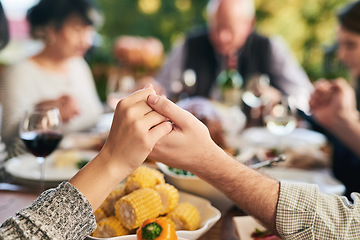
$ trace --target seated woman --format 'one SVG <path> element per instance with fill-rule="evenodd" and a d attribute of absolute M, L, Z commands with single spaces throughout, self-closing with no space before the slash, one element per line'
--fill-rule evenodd
<path fill-rule="evenodd" d="M 360 192 L 360 149 L 358 146 L 360 139 L 359 110 L 357 104 L 356 95 L 350 85 L 343 80 L 329 81 L 324 80 L 316 83 L 315 87 L 315 91 L 310 101 L 310 105 L 316 122 L 330 134 L 330 140 L 333 146 L 333 161 L 332 165 L 334 174 L 346 187 L 346 194 L 349 198 L 351 192 Z M 360 0 L 350 4 L 340 11 L 338 15 L 339 22 L 338 41 L 338 57 L 347 67 L 356 85 L 355 89 L 359 89 L 360 79 Z"/>
<path fill-rule="evenodd" d="M 43 108 L 51 105 L 59 108 L 62 117 L 65 132 L 82 130 L 92 126 L 103 112 L 103 108 L 96 91 L 91 71 L 82 57 L 91 45 L 95 26 L 101 22 L 101 17 L 95 5 L 89 0 L 42 0 L 28 11 L 27 18 L 31 28 L 31 35 L 36 39 L 42 40 L 44 44 L 43 50 L 34 56 L 8 67 L 1 80 L 1 101 L 3 105 L 2 137 L 7 146 L 9 157 L 23 153 L 25 149 L 18 136 L 18 126 L 28 108 Z"/>

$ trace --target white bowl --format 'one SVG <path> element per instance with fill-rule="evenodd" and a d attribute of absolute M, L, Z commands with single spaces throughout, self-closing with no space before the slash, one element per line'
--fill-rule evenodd
<path fill-rule="evenodd" d="M 209 201 L 205 199 L 186 193 L 180 191 L 179 193 L 180 195 L 179 202 L 188 202 L 195 206 L 198 210 L 200 215 L 200 224 L 199 229 L 192 231 L 184 231 L 186 230 L 177 231 L 178 240 L 195 240 L 204 234 L 220 219 L 221 215 L 220 211 L 211 205 Z M 136 235 L 132 234 L 134 235 L 129 235 L 110 238 L 99 238 L 88 236 L 87 239 L 90 240 L 106 240 L 104 239 L 113 240 L 136 240 Z"/>
<path fill-rule="evenodd" d="M 222 211 L 226 209 L 233 204 L 231 200 L 226 197 L 223 193 L 205 181 L 201 179 L 196 176 L 189 176 L 179 175 L 169 170 L 168 166 L 162 163 L 156 163 L 165 176 L 166 182 L 170 183 L 180 190 L 186 192 L 194 194 L 205 198 L 209 200 L 216 207 Z"/>

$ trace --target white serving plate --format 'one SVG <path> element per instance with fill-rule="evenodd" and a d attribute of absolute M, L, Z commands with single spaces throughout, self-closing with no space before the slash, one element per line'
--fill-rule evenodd
<path fill-rule="evenodd" d="M 255 127 L 253 128 L 249 128 L 245 130 L 242 134 L 241 140 L 243 144 L 252 146 L 268 148 L 279 147 L 280 144 L 285 148 L 289 148 L 309 146 L 316 147 L 314 146 L 320 147 L 326 144 L 328 142 L 324 134 L 307 129 L 301 128 L 297 128 L 291 133 L 287 135 L 283 136 L 276 136 L 269 132 L 267 128 L 263 127 Z"/>
<path fill-rule="evenodd" d="M 253 240 L 253 237 L 252 239 L 251 235 L 255 230 L 256 228 L 262 231 L 265 230 L 265 227 L 264 227 L 252 217 L 250 216 L 239 216 L 233 218 L 234 224 L 238 234 L 240 240 Z"/>
<path fill-rule="evenodd" d="M 289 168 L 277 167 L 271 168 L 263 168 L 262 170 L 265 174 L 270 176 L 279 180 L 298 183 L 304 182 L 302 183 L 318 184 L 320 191 L 326 193 L 339 195 L 343 195 L 345 191 L 345 186 L 331 174 L 330 170 L 326 169 L 320 170 L 306 170 Z"/>
<path fill-rule="evenodd" d="M 211 205 L 209 201 L 203 198 L 179 191 L 180 197 L 178 202 L 188 202 L 194 205 L 199 211 L 201 217 L 200 222 L 200 228 L 196 230 L 192 231 L 186 231 L 182 230 L 176 232 L 179 239 L 190 240 L 196 240 L 205 233 L 220 219 L 221 215 L 220 211 Z M 88 235 L 87 239 L 96 240 L 102 240 L 106 239 L 113 240 L 131 240 L 136 239 L 136 235 L 132 234 L 134 235 L 129 235 L 110 238 L 97 238 L 89 236 Z"/>
<path fill-rule="evenodd" d="M 30 154 L 24 154 L 12 158 L 8 160 L 5 164 L 5 170 L 14 177 L 18 179 L 23 181 L 27 181 L 38 182 L 40 178 L 40 168 L 34 156 Z M 77 173 L 79 169 L 75 167 L 71 167 L 57 168 L 54 163 L 55 161 L 54 154 L 53 154 L 46 158 L 45 165 L 45 182 L 59 182 L 63 181 L 68 180 Z M 78 152 L 82 159 L 87 159 L 92 160 L 96 156 L 98 152 L 94 151 L 78 151 Z"/>

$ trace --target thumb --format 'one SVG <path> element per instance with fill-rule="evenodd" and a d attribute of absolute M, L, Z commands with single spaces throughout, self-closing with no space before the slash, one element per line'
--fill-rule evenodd
<path fill-rule="evenodd" d="M 184 110 L 169 100 L 162 96 L 159 96 L 154 94 L 150 94 L 148 97 L 147 101 L 150 107 L 160 114 L 166 117 L 175 124 L 180 127 L 181 125 L 186 124 L 190 120 L 192 115 L 188 112 Z"/>

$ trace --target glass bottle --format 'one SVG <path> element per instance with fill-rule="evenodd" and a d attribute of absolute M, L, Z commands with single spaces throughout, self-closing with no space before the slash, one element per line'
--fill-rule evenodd
<path fill-rule="evenodd" d="M 233 61 L 230 57 L 227 57 L 226 62 L 226 69 L 223 70 L 218 76 L 216 81 L 221 93 L 221 101 L 226 104 L 231 106 L 236 105 L 240 105 L 241 101 L 242 91 L 243 82 L 244 82 L 243 78 L 237 70 L 236 67 L 237 65 L 237 61 Z"/>

